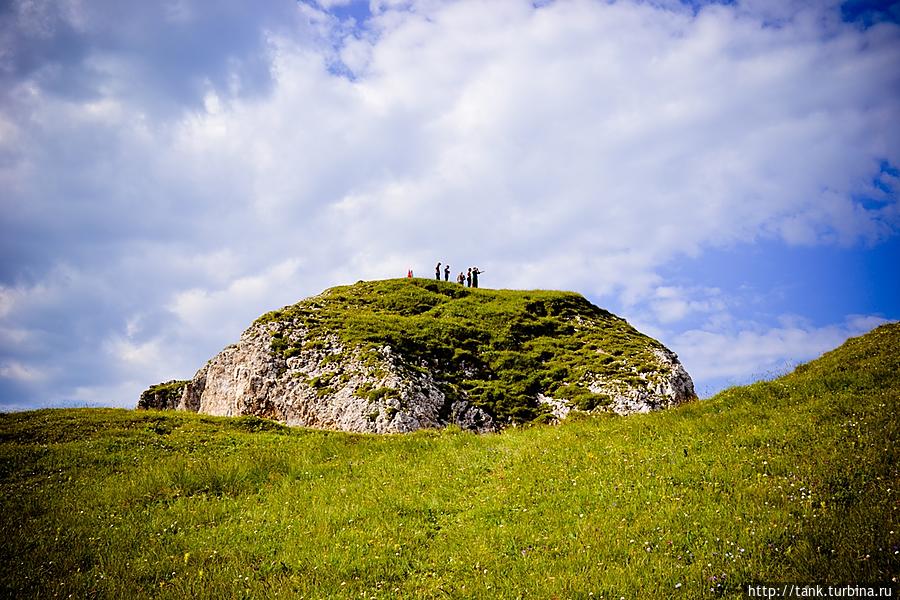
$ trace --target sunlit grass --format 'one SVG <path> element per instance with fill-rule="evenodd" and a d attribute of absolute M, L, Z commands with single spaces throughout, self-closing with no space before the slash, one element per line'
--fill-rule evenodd
<path fill-rule="evenodd" d="M 41 411 L 0 416 L 0 478 L 4 540 L 0 560 L 0 597 L 138 598 L 405 597 L 599 598 L 740 597 L 741 585 L 752 581 L 888 581 L 900 574 L 898 423 L 900 326 L 884 327 L 779 380 L 728 390 L 707 401 L 651 415 L 592 418 L 480 436 L 455 430 L 392 436 L 359 435 L 290 429 L 254 418 L 221 419 L 189 414 L 87 409 Z"/>

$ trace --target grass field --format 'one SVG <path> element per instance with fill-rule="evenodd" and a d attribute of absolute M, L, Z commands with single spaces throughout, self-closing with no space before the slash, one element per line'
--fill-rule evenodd
<path fill-rule="evenodd" d="M 41 411 L 0 415 L 0 483 L 2 487 L 0 596 L 14 598 L 432 598 L 663 598 L 740 597 L 742 584 L 759 581 L 840 583 L 892 581 L 900 575 L 900 418 L 900 325 L 880 328 L 775 381 L 728 390 L 710 399 L 665 412 L 627 417 L 595 417 L 480 436 L 451 430 L 382 437 L 293 429 L 255 418 L 220 419 L 193 414 L 94 409 Z"/>

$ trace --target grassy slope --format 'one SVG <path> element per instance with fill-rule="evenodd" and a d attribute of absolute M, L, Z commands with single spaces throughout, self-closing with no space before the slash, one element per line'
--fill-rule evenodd
<path fill-rule="evenodd" d="M 899 462 L 900 326 L 892 324 L 855 340 L 778 380 L 725 391 L 714 398 L 661 413 L 620 418 L 602 417 L 481 436 L 453 431 L 382 437 L 289 429 L 254 418 L 220 419 L 191 414 L 86 409 L 41 411 L 0 416 L 0 523 L 5 537 L 0 554 L 0 597 L 204 598 L 246 597 L 588 597 L 739 597 L 740 584 L 751 581 L 884 581 L 900 575 Z"/>
<path fill-rule="evenodd" d="M 592 393 L 581 383 L 591 375 L 619 378 L 635 386 L 647 385 L 645 379 L 653 376 L 654 350 L 661 344 L 635 330 L 624 320 L 595 306 L 578 294 L 569 292 L 468 289 L 457 284 L 424 279 L 395 279 L 365 282 L 332 288 L 320 295 L 262 316 L 257 322 L 282 324 L 273 337 L 272 351 L 287 357 L 297 353 L 306 341 L 292 340 L 291 331 L 295 320 L 311 330 L 314 338 L 330 333 L 338 335 L 347 345 L 373 349 L 388 344 L 415 367 L 425 368 L 437 378 L 450 398 L 463 396 L 501 420 L 522 423 L 539 417 L 548 410 L 537 402 L 537 393 L 570 400 L 587 411 L 612 400 L 606 395 Z"/>

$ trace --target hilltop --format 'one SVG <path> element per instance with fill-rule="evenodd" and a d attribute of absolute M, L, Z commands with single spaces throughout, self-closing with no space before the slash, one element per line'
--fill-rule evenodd
<path fill-rule="evenodd" d="M 141 408 L 176 408 L 226 416 L 251 414 L 297 425 L 354 431 L 397 432 L 450 425 L 478 431 L 492 431 L 507 425 L 563 418 L 572 410 L 632 413 L 674 406 L 695 398 L 692 381 L 674 354 L 657 341 L 637 331 L 625 321 L 572 292 L 473 289 L 453 283 L 422 279 L 393 279 L 331 288 L 318 295 L 259 317 L 237 341 L 208 362 L 190 382 L 170 382 L 151 388 L 141 397 Z"/>
<path fill-rule="evenodd" d="M 630 417 L 571 415 L 558 426 L 507 429 L 500 435 L 474 435 L 452 428 L 393 437 L 292 428 L 252 416 L 225 419 L 186 412 L 97 409 L 48 410 L 0 415 L 0 598 L 159 598 L 553 598 L 743 598 L 743 585 L 752 582 L 896 582 L 900 574 L 900 324 L 881 327 L 778 379 L 727 390 L 708 400 Z"/>

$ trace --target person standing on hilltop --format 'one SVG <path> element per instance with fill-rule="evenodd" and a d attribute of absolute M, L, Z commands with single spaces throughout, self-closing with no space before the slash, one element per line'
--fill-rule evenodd
<path fill-rule="evenodd" d="M 413 271 L 410 269 L 407 274 L 407 278 L 413 278 Z"/>
<path fill-rule="evenodd" d="M 457 278 L 457 283 L 464 286 L 466 278 L 464 273 L 460 272 Z"/>
<path fill-rule="evenodd" d="M 436 280 L 440 281 L 441 262 L 438 262 L 435 269 L 435 276 Z"/>
<path fill-rule="evenodd" d="M 467 288 L 472 286 L 472 270 L 473 269 L 469 268 L 466 275 L 466 284 Z"/>
<path fill-rule="evenodd" d="M 445 282 L 449 281 L 449 276 L 451 268 L 449 264 L 444 267 L 444 280 Z"/>
<path fill-rule="evenodd" d="M 473 267 L 471 271 L 472 273 L 472 287 L 474 288 L 478 288 L 478 275 L 483 272 L 479 270 L 478 267 Z"/>

